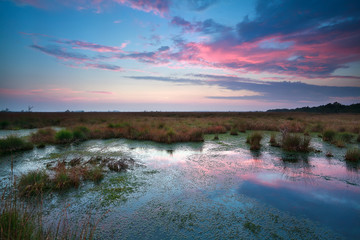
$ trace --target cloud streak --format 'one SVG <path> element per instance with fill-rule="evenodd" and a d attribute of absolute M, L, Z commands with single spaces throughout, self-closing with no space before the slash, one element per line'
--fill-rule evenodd
<path fill-rule="evenodd" d="M 218 86 L 218 87 L 234 91 L 244 90 L 254 92 L 259 94 L 246 95 L 244 96 L 206 96 L 210 99 L 219 99 L 236 100 L 245 99 L 260 100 L 284 102 L 299 102 L 303 101 L 312 102 L 327 102 L 336 99 L 342 99 L 355 100 L 359 98 L 360 87 L 345 87 L 325 86 L 321 86 L 296 82 L 289 82 L 285 81 L 279 82 L 264 82 L 253 79 L 230 76 L 212 75 L 206 75 L 198 74 L 193 76 L 193 78 L 174 78 L 150 76 L 128 76 L 129 79 L 156 81 L 176 83 L 178 84 L 201 85 Z"/>

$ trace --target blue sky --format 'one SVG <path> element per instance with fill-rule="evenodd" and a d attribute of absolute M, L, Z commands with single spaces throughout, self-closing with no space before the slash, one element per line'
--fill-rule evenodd
<path fill-rule="evenodd" d="M 0 79 L 0 109 L 8 108 L 14 111 L 26 110 L 28 106 L 34 106 L 33 111 L 63 111 L 67 110 L 106 111 L 110 110 L 133 111 L 250 111 L 318 105 L 337 101 L 345 104 L 360 103 L 360 2 L 331 0 L 327 1 L 288 1 L 186 0 L 182 1 L 160 0 L 1 0 L 0 5 L 1 36 Z"/>

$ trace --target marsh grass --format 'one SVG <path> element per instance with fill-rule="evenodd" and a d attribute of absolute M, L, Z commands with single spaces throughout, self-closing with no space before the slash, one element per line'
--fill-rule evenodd
<path fill-rule="evenodd" d="M 360 160 L 360 149 L 358 148 L 350 148 L 352 149 L 348 149 L 346 153 L 345 158 L 347 161 L 354 162 L 359 162 Z"/>
<path fill-rule="evenodd" d="M 280 144 L 278 142 L 277 137 L 275 133 L 271 133 L 270 139 L 269 142 L 271 146 L 276 147 L 280 147 Z"/>
<path fill-rule="evenodd" d="M 49 179 L 49 175 L 44 171 L 36 170 L 32 170 L 34 171 L 31 171 L 26 174 L 21 175 L 17 186 L 20 196 L 33 196 L 40 195 L 45 191 L 50 189 Z"/>
<path fill-rule="evenodd" d="M 298 134 L 290 133 L 283 133 L 282 135 L 281 144 L 281 148 L 286 151 L 293 152 L 308 152 L 312 149 L 310 149 L 310 144 L 311 138 L 307 136 L 302 136 Z"/>
<path fill-rule="evenodd" d="M 94 182 L 98 182 L 102 180 L 104 177 L 103 169 L 101 167 L 97 166 L 95 167 L 94 167 L 89 170 L 87 170 L 85 171 L 83 176 L 84 180 L 90 180 Z"/>
<path fill-rule="evenodd" d="M 79 126 L 74 129 L 73 130 L 72 134 L 73 136 L 73 140 L 76 141 L 83 141 L 89 139 L 90 134 L 90 130 L 87 127 L 83 126 Z"/>
<path fill-rule="evenodd" d="M 0 153 L 9 153 L 19 151 L 31 150 L 34 147 L 32 143 L 26 141 L 22 138 L 15 136 L 11 135 L 9 136 L 8 136 L 4 139 L 0 139 Z"/>
<path fill-rule="evenodd" d="M 261 147 L 262 133 L 258 132 L 252 132 L 251 134 L 247 136 L 247 138 L 246 143 L 250 144 L 250 150 L 259 150 Z"/>
<path fill-rule="evenodd" d="M 72 142 L 73 138 L 73 135 L 71 131 L 63 129 L 63 130 L 58 131 L 55 135 L 55 138 L 57 142 L 62 143 L 68 143 Z"/>
<path fill-rule="evenodd" d="M 55 143 L 55 136 L 56 132 L 54 129 L 50 128 L 42 128 L 44 129 L 40 129 L 36 132 L 31 134 L 30 137 L 31 142 L 38 145 L 48 143 Z"/>
<path fill-rule="evenodd" d="M 94 234 L 98 224 L 108 212 L 106 212 L 100 217 L 93 218 L 90 214 L 78 224 L 72 222 L 71 225 L 67 212 L 67 208 L 71 205 L 67 205 L 62 212 L 61 216 L 57 216 L 56 221 L 52 223 L 48 223 L 46 228 L 44 225 L 42 213 L 35 209 L 42 209 L 42 202 L 36 202 L 34 206 L 31 208 L 22 203 L 16 198 L 14 194 L 10 194 L 5 190 L 2 195 L 0 205 L 0 239 L 5 240 L 48 240 L 52 239 L 63 240 L 75 239 L 90 240 L 94 238 Z"/>
<path fill-rule="evenodd" d="M 336 132 L 333 130 L 325 130 L 322 135 L 322 137 L 323 141 L 330 142 L 332 142 L 334 139 L 336 135 Z"/>

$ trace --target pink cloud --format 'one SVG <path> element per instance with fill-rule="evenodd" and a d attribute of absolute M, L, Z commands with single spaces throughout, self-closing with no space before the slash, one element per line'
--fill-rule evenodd
<path fill-rule="evenodd" d="M 105 91 L 88 91 L 89 93 L 100 94 L 115 94 L 113 92 Z"/>

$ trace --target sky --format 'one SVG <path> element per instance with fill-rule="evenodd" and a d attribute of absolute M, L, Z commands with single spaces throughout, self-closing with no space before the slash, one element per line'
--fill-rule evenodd
<path fill-rule="evenodd" d="M 126 0 L 0 0 L 0 110 L 26 111 L 31 107 L 32 111 L 254 111 L 262 111 L 275 108 L 290 108 L 321 105 L 333 102 L 347 104 L 360 103 L 360 0 L 273 0 Z"/>

